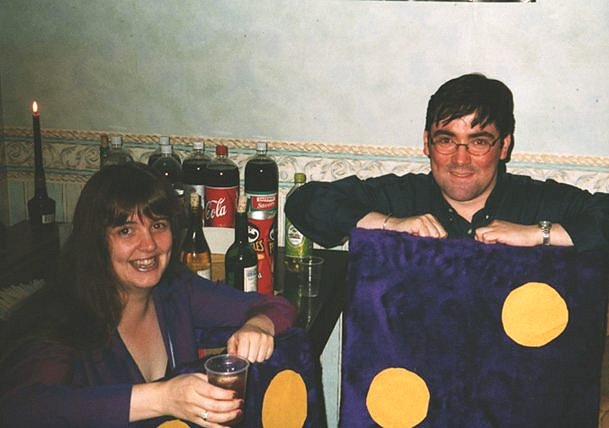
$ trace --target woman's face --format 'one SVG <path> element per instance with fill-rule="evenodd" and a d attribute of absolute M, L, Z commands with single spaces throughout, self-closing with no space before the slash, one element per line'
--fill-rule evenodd
<path fill-rule="evenodd" d="M 107 229 L 107 240 L 111 264 L 115 274 L 126 290 L 147 289 L 154 287 L 159 281 L 170 260 L 172 245 L 172 235 L 170 223 L 167 219 L 161 219 L 153 220 L 143 215 L 133 213 L 125 224 Z"/>

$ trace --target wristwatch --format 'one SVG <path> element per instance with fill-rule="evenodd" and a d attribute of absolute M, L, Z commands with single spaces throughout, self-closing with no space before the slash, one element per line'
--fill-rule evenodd
<path fill-rule="evenodd" d="M 542 244 L 545 246 L 550 245 L 550 231 L 552 227 L 552 223 L 549 221 L 545 220 L 539 222 L 538 225 L 542 232 Z"/>

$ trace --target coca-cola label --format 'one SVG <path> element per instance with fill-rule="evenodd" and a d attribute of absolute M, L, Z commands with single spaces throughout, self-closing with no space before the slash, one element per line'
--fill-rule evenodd
<path fill-rule="evenodd" d="M 248 232 L 248 241 L 257 254 L 258 262 L 258 282 L 257 284 L 258 292 L 262 294 L 273 294 L 273 281 L 274 263 L 275 241 L 275 217 L 263 219 L 249 219 Z"/>
<path fill-rule="evenodd" d="M 205 226 L 210 227 L 221 227 L 234 228 L 235 224 L 237 193 L 237 186 L 229 187 L 215 187 L 205 186 L 205 208 L 204 212 L 205 222 Z"/>

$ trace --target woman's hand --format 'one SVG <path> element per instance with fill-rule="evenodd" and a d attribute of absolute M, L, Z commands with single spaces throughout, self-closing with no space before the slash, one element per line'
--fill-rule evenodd
<path fill-rule="evenodd" d="M 251 362 L 262 362 L 271 357 L 274 349 L 274 326 L 271 320 L 265 315 L 256 315 L 248 320 L 245 324 L 230 337 L 227 343 L 227 352 L 230 354 L 236 354 L 247 359 Z"/>
<path fill-rule="evenodd" d="M 217 387 L 208 383 L 206 375 L 198 373 L 180 375 L 165 381 L 134 385 L 132 391 L 130 414 L 130 421 L 135 421 L 163 415 L 170 415 L 180 419 L 188 421 L 204 427 L 228 427 L 230 423 L 239 419 L 243 414 L 243 399 L 235 399 L 235 392 Z"/>

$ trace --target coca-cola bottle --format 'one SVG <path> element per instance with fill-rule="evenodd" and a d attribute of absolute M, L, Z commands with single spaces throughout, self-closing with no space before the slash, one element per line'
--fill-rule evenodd
<path fill-rule="evenodd" d="M 152 166 L 155 161 L 161 157 L 161 153 L 162 147 L 166 145 L 170 145 L 170 138 L 167 136 L 161 136 L 159 139 L 159 144 L 156 150 L 150 154 L 147 162 L 149 166 Z M 181 163 L 181 160 L 178 154 L 172 151 L 172 156 L 179 162 L 177 163 Z"/>
<path fill-rule="evenodd" d="M 178 196 L 183 197 L 184 191 L 182 183 L 182 171 L 180 163 L 172 156 L 173 150 L 171 145 L 163 145 L 161 148 L 161 157 L 156 160 L 152 165 L 152 168 L 167 179 L 171 184 Z"/>
<path fill-rule="evenodd" d="M 193 151 L 186 157 L 182 163 L 182 174 L 185 191 L 188 195 L 191 191 L 196 191 L 204 202 L 205 171 L 207 165 L 212 159 L 204 153 L 204 142 L 196 141 L 198 142 L 193 142 Z"/>
<path fill-rule="evenodd" d="M 222 227 L 233 228 L 235 224 L 237 196 L 239 181 L 239 170 L 237 165 L 228 158 L 228 147 L 224 145 L 218 145 L 216 148 L 216 157 L 209 162 L 206 168 L 204 192 L 205 208 L 205 226 L 210 227 Z"/>
<path fill-rule="evenodd" d="M 133 161 L 133 158 L 130 152 L 123 146 L 122 137 L 117 135 L 111 137 L 110 150 L 106 159 L 103 165 L 110 165 L 121 164 Z"/>
<path fill-rule="evenodd" d="M 273 277 L 276 254 L 276 243 L 278 192 L 278 167 L 275 161 L 266 154 L 267 148 L 266 142 L 258 142 L 256 146 L 256 154 L 247 161 L 245 168 L 245 192 L 248 202 L 248 217 L 250 233 L 250 244 L 258 255 L 258 292 L 265 294 L 273 294 Z"/>

